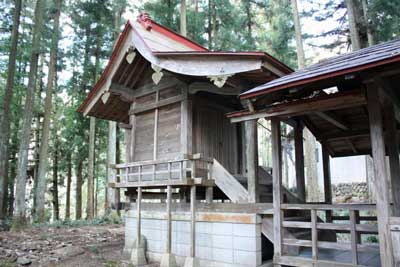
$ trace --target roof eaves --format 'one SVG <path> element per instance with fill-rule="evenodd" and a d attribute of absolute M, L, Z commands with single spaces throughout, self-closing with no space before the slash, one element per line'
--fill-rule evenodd
<path fill-rule="evenodd" d="M 400 55 L 395 57 L 389 58 L 382 60 L 373 62 L 366 64 L 353 67 L 334 72 L 325 73 L 321 75 L 318 75 L 304 79 L 297 80 L 290 82 L 269 87 L 268 83 L 259 86 L 241 94 L 239 99 L 247 99 L 262 95 L 268 93 L 274 92 L 299 86 L 318 81 L 329 78 L 332 78 L 348 74 L 355 72 L 364 70 L 400 61 Z M 288 76 L 284 76 L 272 82 L 275 83 L 280 79 L 284 79 Z M 306 72 L 306 70 L 302 70 L 300 71 Z"/>

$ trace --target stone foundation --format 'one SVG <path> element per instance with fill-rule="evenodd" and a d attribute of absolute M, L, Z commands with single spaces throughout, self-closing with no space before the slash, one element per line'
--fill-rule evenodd
<path fill-rule="evenodd" d="M 256 267 L 262 265 L 261 241 L 261 219 L 257 214 L 218 213 L 198 212 L 196 222 L 196 257 L 199 258 L 201 267 Z M 142 211 L 142 234 L 146 240 L 146 257 L 149 262 L 160 262 L 166 246 L 167 228 L 167 222 L 165 219 L 165 213 L 159 212 L 150 212 Z M 176 255 L 177 266 L 184 266 L 185 258 L 190 255 L 190 212 L 181 212 L 172 214 L 172 253 Z M 125 220 L 126 225 L 125 230 L 125 246 L 124 250 L 127 254 L 132 250 L 136 232 L 136 215 L 134 210 L 127 213 Z"/>

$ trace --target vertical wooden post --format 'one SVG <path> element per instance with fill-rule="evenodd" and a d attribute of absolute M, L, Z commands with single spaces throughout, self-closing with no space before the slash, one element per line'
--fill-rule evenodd
<path fill-rule="evenodd" d="M 358 254 L 357 245 L 359 242 L 359 235 L 358 235 L 356 230 L 357 218 L 356 211 L 352 210 L 350 210 L 350 225 L 351 229 L 350 233 L 351 239 L 352 261 L 353 266 L 354 265 L 358 265 Z"/>
<path fill-rule="evenodd" d="M 141 206 L 142 192 L 142 188 L 138 186 L 137 190 L 137 194 L 136 205 L 137 209 L 136 220 L 136 243 L 133 249 L 132 248 L 131 259 L 132 263 L 136 266 L 139 266 L 147 264 L 147 262 L 145 256 L 145 250 L 144 243 L 141 237 Z"/>
<path fill-rule="evenodd" d="M 397 122 L 395 117 L 393 104 L 388 101 L 385 101 L 384 108 L 384 120 L 386 132 L 386 137 L 388 152 L 390 167 L 390 173 L 393 204 L 394 216 L 400 216 L 400 172 L 399 149 L 399 144 L 397 130 Z"/>
<path fill-rule="evenodd" d="M 257 132 L 257 120 L 245 121 L 245 131 L 246 153 L 246 160 L 247 178 L 248 184 L 249 202 L 255 203 L 259 201 L 259 197 L 258 174 L 257 172 L 258 168 L 258 155 Z"/>
<path fill-rule="evenodd" d="M 322 144 L 322 153 L 324 182 L 324 187 L 325 203 L 330 204 L 332 204 L 332 187 L 331 180 L 330 163 L 330 159 L 329 154 L 324 144 Z M 332 222 L 332 210 L 327 210 L 326 213 L 326 222 Z"/>
<path fill-rule="evenodd" d="M 189 98 L 188 86 L 183 85 L 181 89 L 181 94 L 182 92 L 183 99 L 181 103 L 181 139 L 181 155 L 188 155 L 193 153 L 192 148 L 192 102 Z M 188 202 L 189 198 L 188 197 L 188 189 L 180 187 L 180 202 Z M 183 174 L 181 170 L 181 176 L 186 179 L 186 170 L 188 166 L 188 162 L 185 161 L 182 166 L 184 172 Z"/>
<path fill-rule="evenodd" d="M 311 222 L 312 246 L 312 258 L 313 260 L 317 260 L 318 258 L 318 241 L 317 222 L 317 211 L 314 209 L 312 209 L 311 212 Z"/>
<path fill-rule="evenodd" d="M 329 204 L 333 203 L 332 202 L 332 194 L 331 181 L 330 162 L 329 154 L 325 146 L 323 144 L 322 146 L 322 153 L 323 165 L 324 185 L 325 202 Z"/>
<path fill-rule="evenodd" d="M 305 180 L 304 161 L 304 157 L 303 136 L 303 125 L 299 122 L 298 122 L 294 129 L 295 154 L 295 163 L 296 177 L 297 195 L 299 199 L 303 202 L 305 202 L 306 198 L 305 185 Z"/>
<path fill-rule="evenodd" d="M 129 150 L 127 154 L 129 154 L 130 162 L 131 162 L 135 161 L 135 157 L 134 153 L 135 151 L 136 135 L 136 115 L 130 115 L 131 134 L 130 136 L 131 138 L 130 142 L 130 146 Z M 133 110 L 134 110 L 136 106 L 136 102 L 133 102 L 130 109 Z"/>
<path fill-rule="evenodd" d="M 200 263 L 198 258 L 196 258 L 196 252 L 195 247 L 196 243 L 195 241 L 196 235 L 195 237 L 196 229 L 196 186 L 192 185 L 190 189 L 191 193 L 190 198 L 191 220 L 191 226 L 190 235 L 191 239 L 190 250 L 190 256 L 185 259 L 184 267 L 200 267 Z"/>
<path fill-rule="evenodd" d="M 192 186 L 191 187 L 191 254 L 190 252 L 191 257 L 195 257 L 195 229 L 196 211 L 196 186 L 194 185 Z"/>
<path fill-rule="evenodd" d="M 141 237 L 141 207 L 142 191 L 141 187 L 138 187 L 137 190 L 137 199 L 136 203 L 137 209 L 137 234 L 136 232 L 137 240 L 137 246 L 140 247 Z"/>
<path fill-rule="evenodd" d="M 172 254 L 172 219 L 171 215 L 172 195 L 172 186 L 168 184 L 167 189 L 167 211 L 166 209 L 167 215 L 166 217 L 167 221 L 167 236 L 166 247 L 166 251 L 161 258 L 160 267 L 176 267 L 176 260 L 174 254 Z"/>
<path fill-rule="evenodd" d="M 166 209 L 167 215 L 167 238 L 166 253 L 171 253 L 172 243 L 172 226 L 171 213 L 172 195 L 172 187 L 173 186 L 169 185 L 167 187 L 167 211 Z"/>
<path fill-rule="evenodd" d="M 389 194 L 388 178 L 386 170 L 385 157 L 385 149 L 383 128 L 382 121 L 382 112 L 380 107 L 378 87 L 374 82 L 367 85 L 367 97 L 370 128 L 370 134 L 375 176 L 374 177 L 374 184 L 376 195 L 376 203 L 378 223 L 379 242 L 381 262 L 382 266 L 393 266 L 393 255 L 389 224 L 390 211 Z"/>
<path fill-rule="evenodd" d="M 213 187 L 211 186 L 206 188 L 206 203 L 209 204 L 213 202 Z M 212 163 L 208 162 L 207 165 L 207 179 L 210 180 L 212 179 Z"/>
<path fill-rule="evenodd" d="M 281 132 L 280 121 L 276 118 L 271 118 L 271 129 L 272 151 L 272 163 L 273 167 L 272 171 L 273 185 L 273 208 L 274 212 L 273 221 L 274 243 L 274 257 L 279 258 L 282 254 L 282 236 L 281 232 L 282 226 L 282 218 L 283 216 L 281 208 L 282 194 L 281 190 L 282 186 L 282 159 L 281 136 Z"/>

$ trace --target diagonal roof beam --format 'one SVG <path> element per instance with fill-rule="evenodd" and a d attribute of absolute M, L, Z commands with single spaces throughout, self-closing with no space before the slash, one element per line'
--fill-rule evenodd
<path fill-rule="evenodd" d="M 247 111 L 241 111 L 228 114 L 227 117 L 234 123 L 250 120 L 264 118 L 268 119 L 274 117 L 278 117 L 282 119 L 290 118 L 291 117 L 304 115 L 317 112 L 322 112 L 347 108 L 352 107 L 366 105 L 366 97 L 364 91 L 360 90 L 355 90 L 344 92 L 320 96 L 312 98 L 298 100 L 274 105 L 266 109 L 253 112 Z"/>
<path fill-rule="evenodd" d="M 314 113 L 316 114 L 316 115 L 325 120 L 329 122 L 335 126 L 345 131 L 350 129 L 346 122 L 345 122 L 334 113 L 332 112 L 325 112 L 319 111 Z"/>

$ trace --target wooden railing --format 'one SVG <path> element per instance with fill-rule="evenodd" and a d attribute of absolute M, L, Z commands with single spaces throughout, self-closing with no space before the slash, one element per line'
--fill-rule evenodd
<path fill-rule="evenodd" d="M 336 205 L 324 204 L 281 204 L 282 216 L 280 232 L 285 228 L 290 229 L 305 229 L 311 231 L 311 239 L 301 239 L 285 238 L 282 234 L 282 245 L 287 246 L 306 247 L 311 248 L 311 259 L 300 259 L 301 257 L 287 256 L 283 255 L 277 259 L 277 263 L 284 264 L 291 266 L 305 266 L 304 262 L 310 261 L 310 266 L 319 262 L 319 250 L 324 249 L 346 251 L 351 251 L 351 261 L 348 266 L 359 266 L 359 252 L 379 252 L 379 245 L 375 243 L 361 243 L 361 234 L 368 234 L 377 235 L 378 231 L 376 216 L 372 216 L 369 214 L 365 216 L 360 216 L 360 211 L 376 211 L 375 205 L 365 204 L 340 204 Z M 305 221 L 293 221 L 286 218 L 284 214 L 294 210 L 311 215 Z M 350 238 L 349 242 L 341 242 L 335 241 L 338 233 L 350 233 Z M 321 241 L 321 237 L 327 238 L 330 232 L 334 234 L 334 241 Z M 340 211 L 349 215 L 335 215 L 334 213 Z M 319 217 L 323 217 L 325 212 L 325 219 L 323 220 Z M 298 265 L 301 261 L 304 265 Z M 327 259 L 322 262 L 327 263 Z M 323 236 L 319 235 L 324 232 Z M 292 260 L 294 264 L 290 264 Z"/>
<path fill-rule="evenodd" d="M 193 155 L 184 155 L 183 157 L 175 159 L 141 161 L 129 163 L 118 164 L 114 166 L 118 183 L 113 186 L 117 187 L 143 186 L 166 185 L 182 185 L 195 183 L 200 180 L 200 184 L 204 181 L 211 182 L 212 159 L 203 157 L 199 154 Z"/>

